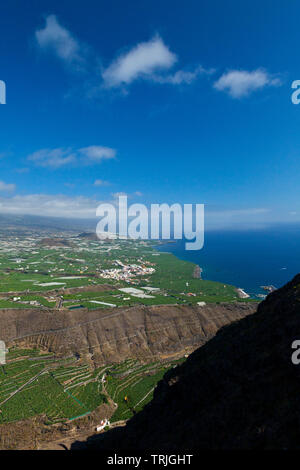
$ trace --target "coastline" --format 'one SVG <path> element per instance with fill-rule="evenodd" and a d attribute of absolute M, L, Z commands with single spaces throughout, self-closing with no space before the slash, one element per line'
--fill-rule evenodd
<path fill-rule="evenodd" d="M 243 289 L 239 288 L 236 288 L 236 290 L 240 298 L 243 299 L 250 298 L 250 295 L 246 293 Z"/>
<path fill-rule="evenodd" d="M 196 279 L 203 280 L 202 274 L 204 270 L 200 265 L 193 260 L 188 259 L 188 257 L 181 256 L 181 251 L 175 249 L 174 251 L 168 251 L 163 248 L 167 248 L 170 249 L 170 246 L 166 246 L 171 244 L 167 240 L 166 243 L 160 243 L 155 246 L 156 249 L 164 253 L 170 254 L 174 256 L 178 259 L 182 261 L 187 261 L 195 265 L 193 273 L 193 277 Z M 236 287 L 238 286 L 234 283 L 223 279 L 211 279 L 209 278 L 205 280 L 221 283 L 228 284 L 234 287 L 240 299 L 249 299 L 257 301 L 261 297 L 262 299 L 262 295 L 260 292 L 256 293 L 248 293 L 245 288 Z M 174 242 L 173 246 L 176 247 L 176 242 Z M 258 289 L 258 291 L 262 288 Z"/>
<path fill-rule="evenodd" d="M 260 301 L 265 298 L 268 293 L 262 286 L 270 286 L 277 289 L 283 286 L 299 272 L 300 257 L 299 236 L 299 230 L 286 230 L 282 228 L 275 231 L 271 229 L 248 231 L 207 231 L 205 237 L 205 245 L 201 251 L 186 251 L 184 247 L 185 240 L 179 240 L 174 244 L 162 244 L 156 247 L 159 252 L 169 251 L 180 259 L 198 264 L 203 268 L 202 279 L 225 283 L 241 288 L 253 298 Z M 276 257 L 273 256 L 276 251 Z"/>

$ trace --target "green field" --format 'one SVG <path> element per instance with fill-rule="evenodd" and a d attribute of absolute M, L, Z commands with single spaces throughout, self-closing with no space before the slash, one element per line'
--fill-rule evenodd
<path fill-rule="evenodd" d="M 35 350 L 13 350 L 7 356 L 7 364 L 0 368 L 0 423 L 16 421 L 40 414 L 46 415 L 47 422 L 51 423 L 63 421 L 90 412 L 102 403 L 104 398 L 97 379 L 87 365 L 81 366 L 77 365 L 75 359 L 59 360 L 52 355 L 41 355 Z M 75 391 L 70 386 L 75 384 L 80 384 Z M 63 383 L 69 378 L 69 388 Z M 84 380 L 82 374 L 84 370 Z"/>
<path fill-rule="evenodd" d="M 121 306 L 171 304 L 194 304 L 200 301 L 209 302 L 226 302 L 239 301 L 235 287 L 221 283 L 193 278 L 195 264 L 180 260 L 172 254 L 157 252 L 155 243 L 125 240 L 119 240 L 102 243 L 70 237 L 70 246 L 63 246 L 52 249 L 32 243 L 32 247 L 28 248 L 25 240 L 24 245 L 9 253 L 0 249 L 0 308 L 54 308 L 57 302 L 57 296 L 62 296 L 62 306 L 68 308 L 79 304 L 88 309 L 105 308 L 110 307 L 93 301 Z M 143 275 L 137 275 L 127 280 L 103 277 L 104 270 L 120 270 L 120 263 L 127 266 L 138 265 L 152 267 L 156 272 Z M 119 288 L 132 287 L 138 288 L 149 287 L 157 288 L 160 290 L 152 293 L 150 298 L 143 298 L 120 292 Z M 111 286 L 110 290 L 88 291 L 90 287 L 94 288 L 103 284 Z M 63 291 L 69 288 L 83 288 L 83 291 L 70 294 Z M 13 300 L 16 295 L 21 298 Z"/>
<path fill-rule="evenodd" d="M 118 406 L 116 411 L 111 418 L 111 422 L 128 419 L 136 413 L 142 410 L 146 404 L 150 402 L 153 396 L 154 390 L 157 384 L 163 377 L 167 370 L 175 366 L 183 361 L 183 358 L 179 361 L 174 361 L 167 363 L 158 362 L 145 365 L 133 360 L 128 360 L 114 368 L 109 369 L 107 377 L 106 390 L 111 397 Z"/>
<path fill-rule="evenodd" d="M 75 419 L 89 413 L 102 404 L 112 400 L 118 405 L 111 421 L 125 420 L 140 410 L 151 400 L 155 386 L 169 368 L 175 366 L 178 362 L 143 364 L 136 360 L 127 360 L 120 364 L 113 364 L 97 369 L 93 369 L 86 364 L 73 358 L 66 360 L 58 359 L 52 354 L 42 354 L 37 350 L 28 350 L 12 349 L 7 356 L 7 364 L 0 367 L 0 424 L 29 418 L 38 415 L 43 415 L 47 424 L 52 424 L 65 421 Z M 101 382 L 105 373 L 105 383 Z"/>

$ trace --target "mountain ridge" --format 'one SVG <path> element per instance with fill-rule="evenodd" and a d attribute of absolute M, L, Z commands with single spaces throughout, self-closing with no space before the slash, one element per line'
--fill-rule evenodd
<path fill-rule="evenodd" d="M 185 306 L 181 305 L 141 306 L 113 309 L 46 310 L 41 312 L 37 309 L 3 309 L 0 318 L 0 328 L 2 339 L 6 342 L 8 347 L 14 346 L 23 347 L 36 347 L 63 355 L 68 354 L 75 354 L 91 358 L 95 365 L 121 361 L 128 357 L 136 357 L 143 360 L 147 360 L 164 355 L 177 356 L 189 353 L 214 335 L 218 329 L 226 324 L 241 318 L 253 312 L 256 304 L 239 302 L 235 304 L 209 304 L 205 306 Z"/>
<path fill-rule="evenodd" d="M 88 447 L 100 449 L 133 449 L 137 450 L 156 449 L 167 451 L 175 451 L 193 449 L 288 449 L 299 448 L 300 436 L 300 405 L 299 401 L 300 381 L 300 369 L 293 365 L 291 359 L 292 351 L 291 346 L 293 341 L 300 338 L 300 275 L 297 275 L 291 282 L 269 295 L 258 307 L 257 312 L 229 325 L 222 327 L 215 336 L 204 345 L 193 352 L 183 364 L 167 372 L 156 388 L 153 400 L 139 413 L 132 418 L 124 428 L 109 431 L 99 438 L 92 437 L 85 443 Z"/>

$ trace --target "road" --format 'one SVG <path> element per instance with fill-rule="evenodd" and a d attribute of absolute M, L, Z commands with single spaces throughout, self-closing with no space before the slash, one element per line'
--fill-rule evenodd
<path fill-rule="evenodd" d="M 14 396 L 27 386 L 31 384 L 33 382 L 41 375 L 47 372 L 48 370 L 49 369 L 44 369 L 41 371 L 35 376 L 30 379 L 24 384 L 16 390 L 15 391 L 11 393 L 11 395 L 2 402 L 0 403 L 0 407 L 1 406 L 11 399 Z"/>

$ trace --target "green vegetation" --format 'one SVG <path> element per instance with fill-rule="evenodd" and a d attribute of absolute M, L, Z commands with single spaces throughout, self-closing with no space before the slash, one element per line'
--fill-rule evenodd
<path fill-rule="evenodd" d="M 193 304 L 200 302 L 230 302 L 239 300 L 234 286 L 194 278 L 195 264 L 177 259 L 174 255 L 156 251 L 156 244 L 142 241 L 119 240 L 111 241 L 94 241 L 73 236 L 60 246 L 45 246 L 33 237 L 4 241 L 0 241 L 0 308 L 36 308 L 42 311 L 54 308 L 66 309 L 81 306 L 90 310 L 104 308 L 140 305 Z M 73 358 L 62 359 L 50 354 L 42 354 L 39 350 L 22 349 L 12 349 L 7 356 L 7 364 L 0 368 L 0 424 L 23 419 L 42 414 L 48 424 L 74 419 L 89 413 L 102 404 L 114 401 L 117 405 L 112 421 L 125 420 L 140 410 L 151 400 L 156 385 L 168 368 L 175 366 L 177 362 L 145 364 L 130 359 L 123 362 L 93 370 L 91 366 Z"/>
<path fill-rule="evenodd" d="M 195 264 L 185 261 L 180 260 L 170 253 L 160 253 L 159 256 L 155 256 L 156 272 L 151 276 L 151 280 L 154 285 L 163 289 L 174 299 L 171 303 L 179 303 L 183 302 L 194 303 L 201 301 L 210 302 L 228 302 L 238 300 L 237 292 L 234 286 L 211 281 L 196 279 L 193 276 Z M 187 294 L 196 294 L 196 296 Z"/>
<path fill-rule="evenodd" d="M 12 350 L 7 356 L 7 364 L 0 368 L 0 423 L 24 419 L 39 414 L 45 414 L 49 424 L 66 420 L 90 412 L 102 403 L 104 398 L 98 377 L 86 364 L 78 365 L 74 359 L 64 360 L 59 360 L 50 354 L 41 354 L 36 350 Z"/>
<path fill-rule="evenodd" d="M 163 377 L 167 370 L 175 366 L 179 363 L 183 362 L 183 359 L 166 363 L 159 362 L 148 364 L 142 364 L 138 361 L 128 360 L 117 366 L 108 370 L 106 388 L 107 392 L 118 406 L 111 419 L 112 422 L 128 419 L 136 413 L 142 410 L 147 403 L 152 399 L 154 390 L 157 384 Z"/>
<path fill-rule="evenodd" d="M 46 423 L 51 424 L 71 420 L 89 413 L 102 404 L 112 400 L 118 405 L 111 421 L 125 420 L 140 410 L 152 399 L 154 387 L 168 369 L 175 366 L 179 361 L 173 361 L 169 363 L 158 363 L 143 364 L 136 360 L 127 360 L 120 364 L 111 365 L 93 370 L 86 363 L 70 358 L 68 360 L 58 359 L 52 354 L 42 354 L 39 350 L 22 349 L 12 349 L 7 356 L 7 364 L 0 368 L 0 424 L 24 419 L 39 415 L 44 415 Z"/>
<path fill-rule="evenodd" d="M 71 236 L 67 245 L 52 247 L 43 246 L 33 240 L 19 240 L 17 246 L 14 250 L 10 248 L 8 252 L 0 247 L 0 308 L 53 308 L 57 305 L 68 308 L 78 304 L 88 309 L 109 308 L 109 303 L 118 307 L 123 306 L 169 304 L 194 304 L 198 302 L 230 302 L 239 300 L 235 287 L 215 282 L 194 278 L 195 263 L 180 260 L 170 253 L 157 252 L 156 244 L 143 241 L 119 240 L 105 242 L 93 241 Z M 152 292 L 142 290 L 146 296 L 140 296 L 124 293 L 118 290 L 125 287 L 144 288 L 157 288 Z M 145 273 L 134 274 L 127 277 L 121 275 L 124 266 L 128 268 L 136 265 L 141 269 L 146 269 Z M 152 268 L 154 272 L 146 272 Z M 73 289 L 71 294 L 67 289 Z"/>

